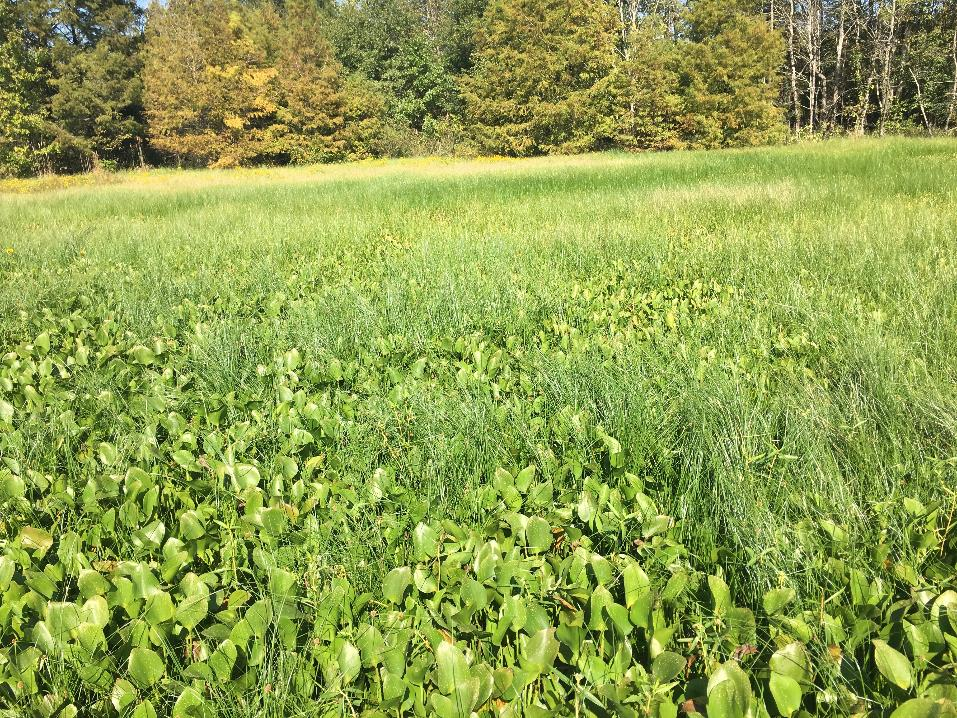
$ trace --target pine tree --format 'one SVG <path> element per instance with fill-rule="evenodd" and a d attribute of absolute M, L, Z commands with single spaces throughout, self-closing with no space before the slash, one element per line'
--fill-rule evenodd
<path fill-rule="evenodd" d="M 294 163 L 319 162 L 364 157 L 373 153 L 383 110 L 381 100 L 363 84 L 349 81 L 344 75 L 344 69 L 335 57 L 332 46 L 325 36 L 324 21 L 314 3 L 307 0 L 288 0 L 281 16 L 273 16 L 270 26 L 277 45 L 275 58 L 280 108 L 277 116 L 283 131 L 282 152 Z"/>
<path fill-rule="evenodd" d="M 615 14 L 611 6 L 599 0 L 494 0 L 486 11 L 478 37 L 474 72 L 463 81 L 468 114 L 482 151 L 520 156 L 543 153 L 585 151 L 601 147 L 608 139 L 602 135 L 603 111 L 608 105 L 610 91 L 609 78 L 616 60 Z"/>
<path fill-rule="evenodd" d="M 56 0 L 48 13 L 52 65 L 49 86 L 53 92 L 48 100 L 49 117 L 58 142 L 78 154 L 83 165 L 104 160 L 131 164 L 137 159 L 143 134 L 139 47 L 140 39 L 139 30 L 142 14 L 135 0 L 88 0 L 74 1 Z"/>
<path fill-rule="evenodd" d="M 279 150 L 272 128 L 277 110 L 277 70 L 267 63 L 265 51 L 253 40 L 245 10 L 231 0 L 172 0 L 164 7 L 154 5 L 148 19 L 144 74 L 144 98 L 151 145 L 173 156 L 177 162 L 195 165 L 229 166 L 262 160 Z"/>
<path fill-rule="evenodd" d="M 784 130 L 782 110 L 775 104 L 780 92 L 778 72 L 783 60 L 783 40 L 764 18 L 751 12 L 747 0 L 695 0 L 691 7 L 689 22 L 689 43 L 684 51 L 684 103 L 683 130 L 691 147 L 751 146 L 770 143 L 782 137 Z"/>

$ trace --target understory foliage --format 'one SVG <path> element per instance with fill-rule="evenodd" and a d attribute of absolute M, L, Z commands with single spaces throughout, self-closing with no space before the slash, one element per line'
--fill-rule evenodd
<path fill-rule="evenodd" d="M 957 125 L 957 0 L 758 2 L 751 0 L 354 0 L 211 0 L 155 2 L 147 8 L 134 0 L 3 0 L 0 10 L 0 171 L 4 176 L 152 165 L 217 166 L 322 162 L 376 156 L 572 153 L 609 148 L 645 150 L 765 145 L 783 139 L 789 126 L 793 133 L 894 132 L 950 133 Z"/>

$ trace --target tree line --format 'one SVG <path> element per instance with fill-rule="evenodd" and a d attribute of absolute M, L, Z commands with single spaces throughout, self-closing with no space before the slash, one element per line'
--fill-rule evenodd
<path fill-rule="evenodd" d="M 952 132 L 957 124 L 957 0 L 381 0 L 167 0 L 144 9 L 134 0 L 0 0 L 0 175 L 21 175 L 155 164 L 221 167 L 259 163 L 280 164 L 436 153 L 527 155 L 619 148 L 631 150 L 741 146 L 771 143 L 791 133 Z"/>

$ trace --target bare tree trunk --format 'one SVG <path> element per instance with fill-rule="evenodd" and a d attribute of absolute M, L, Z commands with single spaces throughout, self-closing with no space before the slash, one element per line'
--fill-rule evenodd
<path fill-rule="evenodd" d="M 957 22 L 955 22 L 954 32 L 952 37 L 951 54 L 952 64 L 953 62 L 954 73 L 951 90 L 951 98 L 949 103 L 947 119 L 945 126 L 945 131 L 949 131 L 952 123 L 957 105 Z"/>
<path fill-rule="evenodd" d="M 884 136 L 886 123 L 894 102 L 894 90 L 892 82 L 892 61 L 895 42 L 897 13 L 897 0 L 891 0 L 891 12 L 886 42 L 883 47 L 880 90 L 879 95 L 880 104 L 879 125 L 879 135 Z"/>
<path fill-rule="evenodd" d="M 868 77 L 866 81 L 860 90 L 855 127 L 855 134 L 859 135 L 863 135 L 865 130 L 867 114 L 870 104 L 870 90 L 875 78 L 875 73 L 873 68 L 871 68 Z"/>
<path fill-rule="evenodd" d="M 841 100 L 841 86 L 843 82 L 844 65 L 844 49 L 846 38 L 845 26 L 846 18 L 846 4 L 843 0 L 840 4 L 840 11 L 836 49 L 836 53 L 829 121 L 829 130 L 833 132 L 836 126 Z"/>
<path fill-rule="evenodd" d="M 908 65 L 908 69 L 915 84 L 916 92 L 916 97 L 918 104 L 926 130 L 929 136 L 933 134 L 931 126 L 927 116 L 921 88 L 919 80 L 912 66 Z"/>
<path fill-rule="evenodd" d="M 801 129 L 802 116 L 797 79 L 797 62 L 795 46 L 795 24 L 794 20 L 795 10 L 795 5 L 794 0 L 791 0 L 789 6 L 788 29 L 788 50 L 790 69 L 790 82 L 794 124 L 793 130 L 797 134 Z"/>
<path fill-rule="evenodd" d="M 809 65 L 807 82 L 808 86 L 808 109 L 809 115 L 808 126 L 812 133 L 815 129 L 817 102 L 817 83 L 819 70 L 818 63 L 819 43 L 816 30 L 817 20 L 817 14 L 814 0 L 811 1 L 807 10 L 806 27 L 806 39 Z"/>

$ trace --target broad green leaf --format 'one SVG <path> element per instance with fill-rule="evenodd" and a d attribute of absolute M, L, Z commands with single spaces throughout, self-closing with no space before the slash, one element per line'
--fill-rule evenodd
<path fill-rule="evenodd" d="M 802 689 L 798 682 L 791 677 L 772 671 L 769 681 L 769 686 L 779 712 L 784 716 L 790 716 L 799 710 L 802 700 Z"/>
<path fill-rule="evenodd" d="M 394 569 L 387 574 L 383 584 L 383 594 L 385 598 L 393 603 L 398 604 L 402 602 L 403 596 L 406 590 L 412 584 L 412 569 L 406 566 Z"/>
<path fill-rule="evenodd" d="M 30 526 L 26 526 L 21 529 L 20 535 L 21 541 L 21 545 L 28 550 L 38 550 L 44 552 L 48 551 L 53 545 L 53 538 L 50 533 L 42 529 Z"/>
<path fill-rule="evenodd" d="M 650 581 L 647 575 L 637 562 L 632 561 L 627 564 L 622 573 L 625 595 L 625 604 L 628 609 L 632 608 L 642 595 L 650 589 Z"/>
<path fill-rule="evenodd" d="M 157 591 L 148 597 L 143 617 L 151 626 L 156 626 L 170 620 L 174 617 L 175 612 L 172 600 L 169 594 L 164 591 Z"/>
<path fill-rule="evenodd" d="M 917 698 L 906 701 L 902 704 L 891 714 L 890 718 L 951 718 L 957 714 L 957 708 L 951 704 L 946 707 L 950 710 L 945 713 L 945 704 L 941 702 L 936 701 L 925 698 Z"/>
<path fill-rule="evenodd" d="M 73 603 L 55 602 L 48 602 L 45 609 L 46 617 L 46 623 L 52 636 L 59 640 L 67 640 L 71 631 L 77 628 L 84 620 L 79 606 Z"/>
<path fill-rule="evenodd" d="M 535 476 L 536 470 L 535 465 L 530 465 L 519 472 L 515 478 L 514 483 L 519 492 L 523 493 L 527 493 Z"/>
<path fill-rule="evenodd" d="M 458 682 L 467 680 L 470 676 L 468 664 L 464 655 L 458 647 L 444 640 L 439 642 L 435 651 L 436 669 L 436 684 L 440 692 L 446 695 L 451 695 Z"/>
<path fill-rule="evenodd" d="M 419 523 L 413 531 L 413 548 L 415 559 L 421 561 L 436 557 L 438 553 L 438 546 L 439 536 L 431 527 L 424 523 Z"/>
<path fill-rule="evenodd" d="M 239 491 L 259 485 L 261 478 L 258 468 L 252 465 L 246 464 L 237 464 L 235 467 L 235 480 L 236 486 Z"/>
<path fill-rule="evenodd" d="M 177 699 L 172 709 L 171 718 L 212 718 L 212 714 L 201 695 L 193 687 L 185 687 Z"/>
<path fill-rule="evenodd" d="M 136 698 L 137 692 L 135 688 L 129 681 L 122 679 L 117 679 L 114 684 L 110 696 L 110 702 L 117 711 L 122 713 Z"/>
<path fill-rule="evenodd" d="M 208 585 L 204 582 L 195 573 L 188 573 L 181 581 L 179 587 L 180 598 L 176 607 L 176 621 L 186 629 L 191 630 L 201 623 L 208 613 L 208 607 L 210 591 Z"/>
<path fill-rule="evenodd" d="M 361 669 L 361 659 L 359 651 L 351 642 L 345 641 L 338 652 L 337 661 L 342 678 L 343 684 L 349 684 L 358 676 Z"/>
<path fill-rule="evenodd" d="M 155 709 L 149 700 L 144 700 L 136 706 L 130 715 L 130 718 L 157 718 L 157 714 Z"/>
<path fill-rule="evenodd" d="M 712 692 L 720 688 L 722 702 L 729 696 L 733 699 L 733 707 L 738 712 L 723 715 L 743 715 L 747 712 L 751 699 L 751 690 L 750 681 L 747 675 L 740 667 L 737 661 L 732 660 L 724 663 L 716 669 L 709 679 L 707 689 L 710 710 Z M 730 684 L 732 690 L 726 686 L 720 687 L 724 684 Z"/>
<path fill-rule="evenodd" d="M 811 677 L 812 663 L 806 649 L 801 642 L 792 642 L 775 652 L 770 659 L 769 663 L 772 671 L 781 675 L 789 677 L 800 684 L 808 683 Z"/>
<path fill-rule="evenodd" d="M 193 453 L 186 449 L 180 449 L 172 453 L 173 461 L 182 468 L 189 469 L 197 463 Z"/>
<path fill-rule="evenodd" d="M 577 507 L 577 513 L 580 520 L 584 523 L 588 524 L 593 520 L 598 510 L 598 506 L 594 496 L 589 491 L 583 491 Z"/>
<path fill-rule="evenodd" d="M 0 477 L 0 501 L 8 499 L 17 499 L 23 497 L 26 492 L 26 484 L 22 478 L 13 474 L 7 474 L 4 476 Z"/>
<path fill-rule="evenodd" d="M 765 593 L 763 599 L 763 607 L 767 615 L 775 615 L 795 598 L 796 592 L 791 588 L 781 588 L 771 590 Z"/>
<path fill-rule="evenodd" d="M 156 354 L 150 349 L 142 345 L 138 345 L 132 348 L 131 352 L 136 362 L 142 365 L 150 365 L 156 360 Z"/>
<path fill-rule="evenodd" d="M 451 695 L 447 697 L 432 693 L 430 700 L 438 718 L 467 718 L 472 714 L 472 710 L 477 704 L 481 687 L 479 679 L 475 678 L 468 678 L 458 682 Z"/>
<path fill-rule="evenodd" d="M 132 648 L 128 661 L 128 674 L 134 683 L 143 690 L 154 685 L 167 670 L 161 657 L 151 649 L 140 647 Z"/>
<path fill-rule="evenodd" d="M 77 584 L 83 598 L 89 598 L 93 596 L 99 596 L 106 595 L 109 591 L 111 587 L 108 581 L 97 571 L 89 569 L 81 569 Z"/>
<path fill-rule="evenodd" d="M 739 700 L 734 682 L 730 680 L 724 680 L 709 688 L 708 695 L 708 718 L 746 718 L 746 709 L 742 708 Z"/>
<path fill-rule="evenodd" d="M 529 549 L 536 553 L 541 553 L 546 551 L 552 546 L 553 538 L 550 523 L 543 518 L 535 516 L 529 519 L 526 529 L 526 542 Z"/>
<path fill-rule="evenodd" d="M 876 639 L 872 641 L 875 651 L 875 662 L 881 674 L 892 683 L 904 690 L 909 690 L 913 681 L 913 668 L 908 658 L 882 640 Z"/>
<path fill-rule="evenodd" d="M 0 421 L 8 423 L 12 423 L 14 412 L 14 405 L 5 400 L 0 399 Z"/>
<path fill-rule="evenodd" d="M 98 456 L 101 462 L 105 466 L 111 466 L 117 463 L 119 459 L 119 451 L 115 446 L 107 442 L 101 442 L 98 447 Z"/>
<path fill-rule="evenodd" d="M 265 636 L 266 630 L 273 618 L 273 607 L 272 602 L 267 599 L 262 599 L 251 605 L 246 612 L 245 619 L 253 632 L 253 634 L 261 638 Z"/>
<path fill-rule="evenodd" d="M 669 651 L 664 651 L 653 659 L 651 670 L 656 679 L 661 683 L 666 683 L 671 681 L 683 672 L 687 664 L 686 659 L 679 654 Z"/>
<path fill-rule="evenodd" d="M 49 352 L 50 346 L 50 337 L 48 332 L 43 332 L 35 338 L 33 344 L 34 348 L 38 350 L 41 355 L 45 355 Z"/>
<path fill-rule="evenodd" d="M 555 628 L 548 628 L 539 631 L 529 638 L 520 656 L 522 668 L 532 673 L 543 673 L 550 669 L 558 655 L 559 643 L 554 636 Z"/>
<path fill-rule="evenodd" d="M 727 615 L 730 610 L 734 607 L 729 587 L 723 579 L 717 576 L 710 575 L 707 579 L 708 584 L 712 597 L 714 613 L 720 615 Z"/>
<path fill-rule="evenodd" d="M 269 572 L 269 587 L 270 597 L 276 602 L 281 603 L 288 602 L 298 594 L 297 575 L 279 568 L 272 568 Z"/>
<path fill-rule="evenodd" d="M 237 659 L 237 649 L 234 643 L 229 639 L 225 639 L 210 656 L 207 662 L 210 667 L 219 681 L 225 683 L 230 679 Z"/>

